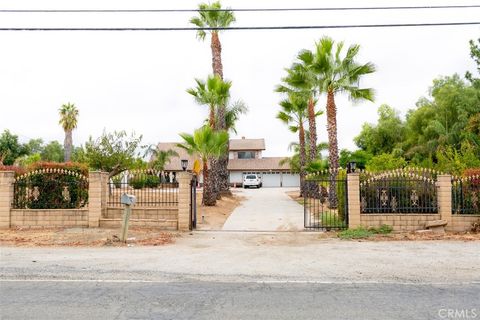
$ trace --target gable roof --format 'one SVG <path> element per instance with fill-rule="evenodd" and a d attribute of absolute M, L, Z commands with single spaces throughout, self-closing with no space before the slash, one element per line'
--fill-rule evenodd
<path fill-rule="evenodd" d="M 231 139 L 229 143 L 229 150 L 233 151 L 252 150 L 258 151 L 259 150 L 265 150 L 265 143 L 264 139 L 247 139 L 241 138 L 243 139 Z"/>

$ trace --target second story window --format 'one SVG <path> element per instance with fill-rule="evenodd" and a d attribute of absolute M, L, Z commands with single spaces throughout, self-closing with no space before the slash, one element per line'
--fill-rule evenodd
<path fill-rule="evenodd" d="M 255 152 L 251 151 L 240 151 L 242 152 L 238 152 L 238 159 L 255 159 Z"/>

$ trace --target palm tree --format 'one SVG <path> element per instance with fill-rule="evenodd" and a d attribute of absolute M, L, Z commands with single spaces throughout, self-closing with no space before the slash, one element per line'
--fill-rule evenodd
<path fill-rule="evenodd" d="M 315 75 L 316 86 L 319 93 L 325 93 L 327 96 L 327 127 L 329 147 L 329 167 L 332 169 L 338 168 L 339 155 L 338 152 L 337 129 L 335 95 L 339 93 L 343 93 L 347 95 L 350 100 L 357 101 L 367 100 L 374 101 L 374 93 L 372 88 L 359 88 L 359 83 L 362 76 L 375 72 L 375 67 L 372 63 L 360 64 L 356 61 L 360 46 L 355 44 L 350 46 L 342 58 L 343 42 L 338 42 L 333 52 L 335 41 L 328 37 L 323 37 L 320 41 L 316 43 L 316 47 L 313 53 L 307 50 L 303 50 L 298 57 Z"/>
<path fill-rule="evenodd" d="M 236 129 L 235 124 L 238 120 L 240 116 L 240 115 L 245 114 L 248 112 L 248 108 L 244 102 L 240 100 L 239 100 L 231 104 L 227 105 L 225 115 L 226 128 L 227 132 L 230 131 L 234 132 L 235 134 L 237 133 Z"/>
<path fill-rule="evenodd" d="M 149 164 L 150 168 L 155 170 L 162 171 L 163 171 L 166 164 L 169 163 L 171 158 L 174 157 L 179 157 L 178 153 L 174 150 L 170 149 L 166 150 L 159 150 L 158 148 L 154 149 L 150 148 L 149 152 L 152 156 L 152 158 Z"/>
<path fill-rule="evenodd" d="M 220 1 L 217 1 L 210 4 L 203 3 L 199 4 L 199 16 L 190 18 L 190 22 L 200 28 L 223 28 L 228 27 L 231 23 L 235 22 L 235 17 L 232 10 L 222 9 Z M 223 70 L 221 54 L 221 43 L 219 37 L 220 30 L 217 29 L 209 30 L 211 37 L 212 67 L 214 73 L 223 79 Z M 198 30 L 197 34 L 197 38 L 201 40 L 205 40 L 207 34 L 205 30 Z"/>
<path fill-rule="evenodd" d="M 301 195 L 304 195 L 304 184 L 306 160 L 305 131 L 304 126 L 307 119 L 308 97 L 294 92 L 290 92 L 287 99 L 280 101 L 281 111 L 277 114 L 277 118 L 287 125 L 288 125 L 291 132 L 298 133 L 299 147 L 299 161 L 301 185 Z"/>
<path fill-rule="evenodd" d="M 283 85 L 277 86 L 276 91 L 285 93 L 291 91 L 305 91 L 310 92 L 308 102 L 308 113 L 307 111 L 309 127 L 308 142 L 310 146 L 308 154 L 308 160 L 313 162 L 317 154 L 316 145 L 317 147 L 317 136 L 316 117 L 322 113 L 315 112 L 315 107 L 316 101 L 315 97 L 316 93 L 316 88 L 315 75 L 309 67 L 309 64 L 301 59 L 299 54 L 298 61 L 300 62 L 295 62 L 290 68 L 286 69 L 287 75 L 286 77 L 282 78 Z"/>
<path fill-rule="evenodd" d="M 211 38 L 210 44 L 212 56 L 212 67 L 213 73 L 223 79 L 223 69 L 221 53 L 222 48 L 219 36 L 220 28 L 224 28 L 235 22 L 234 12 L 228 9 L 223 9 L 219 0 L 210 4 L 203 3 L 199 4 L 198 16 L 190 18 L 190 22 L 200 28 L 214 28 L 209 31 Z M 228 147 L 224 155 L 221 156 L 218 162 L 215 161 L 212 165 L 214 169 L 214 174 L 218 176 L 219 185 L 217 187 L 222 191 L 229 192 L 228 175 Z M 226 130 L 225 115 L 225 105 L 221 105 L 216 109 L 217 117 L 216 130 Z M 203 41 L 208 33 L 203 29 L 197 31 L 197 38 Z M 220 193 L 217 194 L 219 199 Z"/>
<path fill-rule="evenodd" d="M 59 123 L 65 131 L 64 148 L 64 161 L 66 162 L 70 161 L 73 147 L 72 131 L 77 127 L 79 111 L 73 104 L 68 103 L 61 106 L 59 110 L 60 118 Z"/>
<path fill-rule="evenodd" d="M 216 123 L 217 123 L 218 116 L 216 112 L 220 106 L 225 105 L 228 100 L 230 96 L 230 89 L 232 85 L 231 81 L 224 81 L 217 75 L 212 75 L 207 77 L 207 82 L 199 79 L 195 79 L 196 83 L 196 87 L 187 89 L 187 93 L 188 93 L 194 97 L 196 102 L 200 105 L 205 105 L 209 107 L 209 125 L 213 130 L 217 127 Z"/>
<path fill-rule="evenodd" d="M 218 159 L 225 151 L 228 146 L 229 137 L 227 131 L 215 131 L 208 126 L 204 126 L 194 131 L 196 132 L 192 135 L 184 133 L 180 134 L 184 142 L 176 146 L 186 149 L 189 154 L 195 154 L 200 157 L 203 164 L 203 179 L 204 183 L 203 188 L 203 193 L 202 204 L 208 206 L 214 206 L 217 199 L 214 188 L 215 187 L 211 178 L 208 163 L 210 159 Z"/>
<path fill-rule="evenodd" d="M 347 50 L 344 56 L 342 56 L 343 42 L 338 42 L 334 50 L 335 41 L 328 37 L 323 37 L 316 44 L 315 51 L 311 52 L 307 50 L 303 50 L 298 57 L 315 75 L 316 88 L 319 93 L 325 93 L 327 96 L 327 103 L 326 107 L 327 115 L 327 128 L 329 148 L 329 167 L 332 171 L 329 196 L 329 205 L 332 209 L 337 207 L 336 185 L 336 176 L 335 171 L 339 165 L 339 158 L 337 134 L 337 128 L 335 95 L 339 93 L 345 93 L 351 101 L 360 101 L 365 100 L 374 101 L 374 96 L 373 89 L 369 88 L 360 88 L 359 83 L 362 76 L 375 72 L 375 66 L 371 63 L 360 64 L 355 60 L 361 47 L 355 44 L 350 46 Z"/>

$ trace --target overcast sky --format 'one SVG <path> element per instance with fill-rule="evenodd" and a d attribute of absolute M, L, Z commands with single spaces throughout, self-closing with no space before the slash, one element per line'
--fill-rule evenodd
<path fill-rule="evenodd" d="M 9 129 L 20 136 L 23 141 L 33 138 L 63 141 L 63 132 L 58 123 L 58 109 L 63 103 L 74 102 L 80 112 L 78 128 L 74 133 L 74 144 L 81 144 L 91 135 L 97 138 L 103 130 L 133 130 L 143 135 L 146 143 L 178 141 L 178 132 L 191 132 L 202 124 L 207 115 L 207 108 L 196 105 L 185 89 L 194 86 L 194 78 L 206 78 L 211 71 L 211 55 L 209 41 L 201 42 L 196 39 L 194 31 L 174 32 L 0 32 L 0 130 Z M 288 144 L 297 139 L 275 116 L 279 109 L 278 102 L 282 97 L 272 91 L 285 73 L 283 69 L 291 64 L 301 49 L 312 49 L 315 42 L 325 34 L 348 44 L 357 43 L 361 45 L 359 62 L 372 61 L 379 70 L 360 83 L 376 90 L 376 102 L 355 105 L 341 97 L 337 98 L 339 147 L 354 149 L 353 137 L 359 133 L 364 122 L 376 122 L 376 108 L 385 103 L 401 111 L 402 115 L 412 108 L 420 97 L 428 94 L 428 88 L 435 77 L 476 70 L 469 56 L 468 40 L 480 38 L 480 26 L 458 26 L 452 27 L 360 29 L 251 31 L 226 31 L 221 34 L 225 78 L 233 81 L 232 98 L 245 100 L 250 110 L 237 124 L 238 137 L 265 138 L 267 149 L 264 156 L 283 156 L 289 154 Z M 480 9 L 325 12 L 236 13 L 236 26 L 311 25 L 479 21 Z M 124 26 L 151 27 L 187 26 L 192 13 L 78 14 L 14 14 L 0 13 L 0 27 L 120 27 Z M 139 9 L 196 8 L 198 1 L 128 1 L 118 0 L 106 1 L 88 0 L 76 1 L 32 0 L 14 1 L 2 0 L 0 4 L 1 9 L 120 9 Z M 233 0 L 221 2 L 233 8 L 281 7 L 360 6 L 358 1 L 276 1 Z M 362 1 L 361 6 L 388 5 L 392 6 L 464 4 L 480 4 L 476 1 Z M 319 119 L 318 133 L 320 141 L 327 141 L 325 116 Z M 321 96 L 318 107 L 324 110 L 325 98 Z"/>

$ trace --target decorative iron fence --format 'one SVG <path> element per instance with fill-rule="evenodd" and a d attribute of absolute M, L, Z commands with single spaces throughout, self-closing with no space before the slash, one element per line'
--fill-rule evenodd
<path fill-rule="evenodd" d="M 420 175 L 413 170 L 407 168 L 375 174 L 371 173 L 361 173 L 360 194 L 361 213 L 418 213 L 422 213 L 433 214 L 438 213 L 437 200 L 437 193 L 435 180 L 429 177 Z"/>
<path fill-rule="evenodd" d="M 14 182 L 14 189 L 13 208 L 18 209 L 75 209 L 85 207 L 88 202 L 88 178 L 79 173 L 63 169 L 39 169 L 17 177 Z"/>
<path fill-rule="evenodd" d="M 452 214 L 480 214 L 480 176 L 470 176 L 468 177 L 452 177 Z"/>
<path fill-rule="evenodd" d="M 120 200 L 122 194 L 125 193 L 131 194 L 136 196 L 136 206 L 141 207 L 149 207 L 174 206 L 178 205 L 178 182 L 173 174 L 168 177 L 162 172 L 154 170 L 135 170 L 137 171 L 124 172 L 112 177 L 108 183 L 109 196 L 106 204 L 111 207 L 118 207 L 122 206 Z"/>
<path fill-rule="evenodd" d="M 308 175 L 304 183 L 304 227 L 308 229 L 326 230 L 337 229 L 344 229 L 348 227 L 348 210 L 347 187 L 347 178 L 345 170 L 340 169 L 336 170 L 323 171 Z"/>

